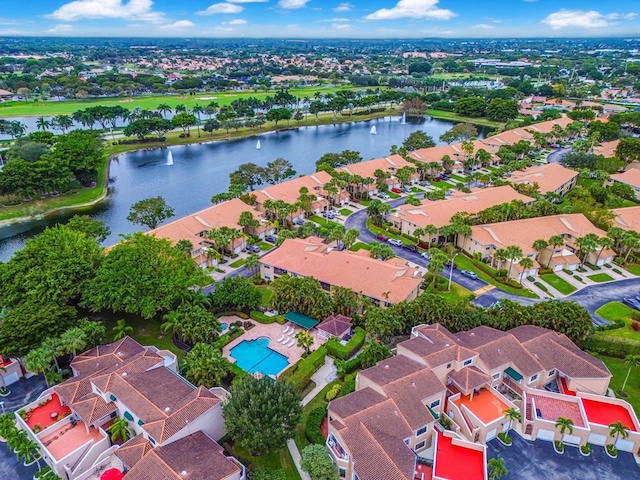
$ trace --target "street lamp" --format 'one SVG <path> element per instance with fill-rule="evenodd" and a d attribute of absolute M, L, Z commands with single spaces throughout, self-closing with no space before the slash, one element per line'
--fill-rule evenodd
<path fill-rule="evenodd" d="M 451 289 L 452 277 L 452 275 L 454 267 L 454 261 L 457 255 L 458 257 L 459 253 L 455 253 L 451 259 L 450 272 L 449 276 L 448 289 L 449 290 Z"/>
<path fill-rule="evenodd" d="M 0 407 L 2 408 L 2 412 L 3 416 L 5 414 L 5 410 L 4 401 L 0 401 Z"/>

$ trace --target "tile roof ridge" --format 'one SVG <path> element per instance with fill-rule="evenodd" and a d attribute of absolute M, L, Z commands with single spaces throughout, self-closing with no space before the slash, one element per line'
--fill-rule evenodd
<path fill-rule="evenodd" d="M 402 472 L 395 461 L 393 457 L 390 456 L 382 445 L 373 433 L 365 424 L 361 423 L 361 424 L 365 431 L 373 440 L 383 453 L 385 457 L 389 460 L 399 474 L 403 475 Z M 375 430 L 381 434 L 394 438 L 393 436 L 379 429 L 375 428 Z M 401 442 L 403 440 L 397 439 Z"/>

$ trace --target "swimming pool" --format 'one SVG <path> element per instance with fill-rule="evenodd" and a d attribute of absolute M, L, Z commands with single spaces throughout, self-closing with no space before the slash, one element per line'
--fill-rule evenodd
<path fill-rule="evenodd" d="M 266 337 L 261 337 L 254 340 L 245 340 L 240 343 L 231 349 L 230 354 L 236 361 L 236 365 L 250 373 L 260 372 L 265 375 L 272 375 L 276 376 L 290 364 L 285 356 L 269 348 L 270 339 Z"/>
<path fill-rule="evenodd" d="M 229 325 L 229 324 L 224 322 L 220 322 L 221 330 L 221 332 L 225 332 L 228 329 Z"/>

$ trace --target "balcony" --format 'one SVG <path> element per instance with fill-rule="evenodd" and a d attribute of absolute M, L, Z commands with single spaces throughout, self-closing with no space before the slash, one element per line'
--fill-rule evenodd
<path fill-rule="evenodd" d="M 105 433 L 94 427 L 88 427 L 83 421 L 63 422 L 58 428 L 51 431 L 46 432 L 46 435 L 39 439 L 50 455 L 57 463 L 81 447 L 91 442 L 95 444 L 105 439 L 105 450 L 109 447 L 108 440 Z"/>
<path fill-rule="evenodd" d="M 71 414 L 71 410 L 65 405 L 61 401 L 59 397 L 55 392 L 49 395 L 40 399 L 24 409 L 17 412 L 25 422 L 28 427 L 36 434 L 63 419 Z"/>

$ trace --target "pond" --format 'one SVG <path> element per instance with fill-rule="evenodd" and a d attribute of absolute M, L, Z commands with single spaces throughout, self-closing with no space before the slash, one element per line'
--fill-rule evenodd
<path fill-rule="evenodd" d="M 318 126 L 304 126 L 242 139 L 137 151 L 123 154 L 113 160 L 110 167 L 109 196 L 105 201 L 83 212 L 104 221 L 112 230 L 104 245 L 114 245 L 122 235 L 142 229 L 126 219 L 132 204 L 145 198 L 161 195 L 175 211 L 176 218 L 195 212 L 209 206 L 212 195 L 226 191 L 229 185 L 229 175 L 242 163 L 253 162 L 263 166 L 279 157 L 290 160 L 298 175 L 315 172 L 315 163 L 324 153 L 341 151 L 346 149 L 359 151 L 365 160 L 387 155 L 392 145 L 399 145 L 413 131 L 422 130 L 439 142 L 439 136 L 451 128 L 452 122 L 428 118 L 420 121 L 403 123 L 399 117 L 386 117 L 375 120 L 345 124 Z M 5 261 L 31 237 L 41 232 L 46 226 L 67 221 L 73 213 L 66 214 L 0 228 L 0 260 Z M 485 130 L 479 127 L 480 136 L 486 134 Z M 372 126 L 376 127 L 377 134 L 371 134 Z M 174 162 L 168 162 L 169 150 Z M 258 138 L 262 146 L 256 150 Z"/>

